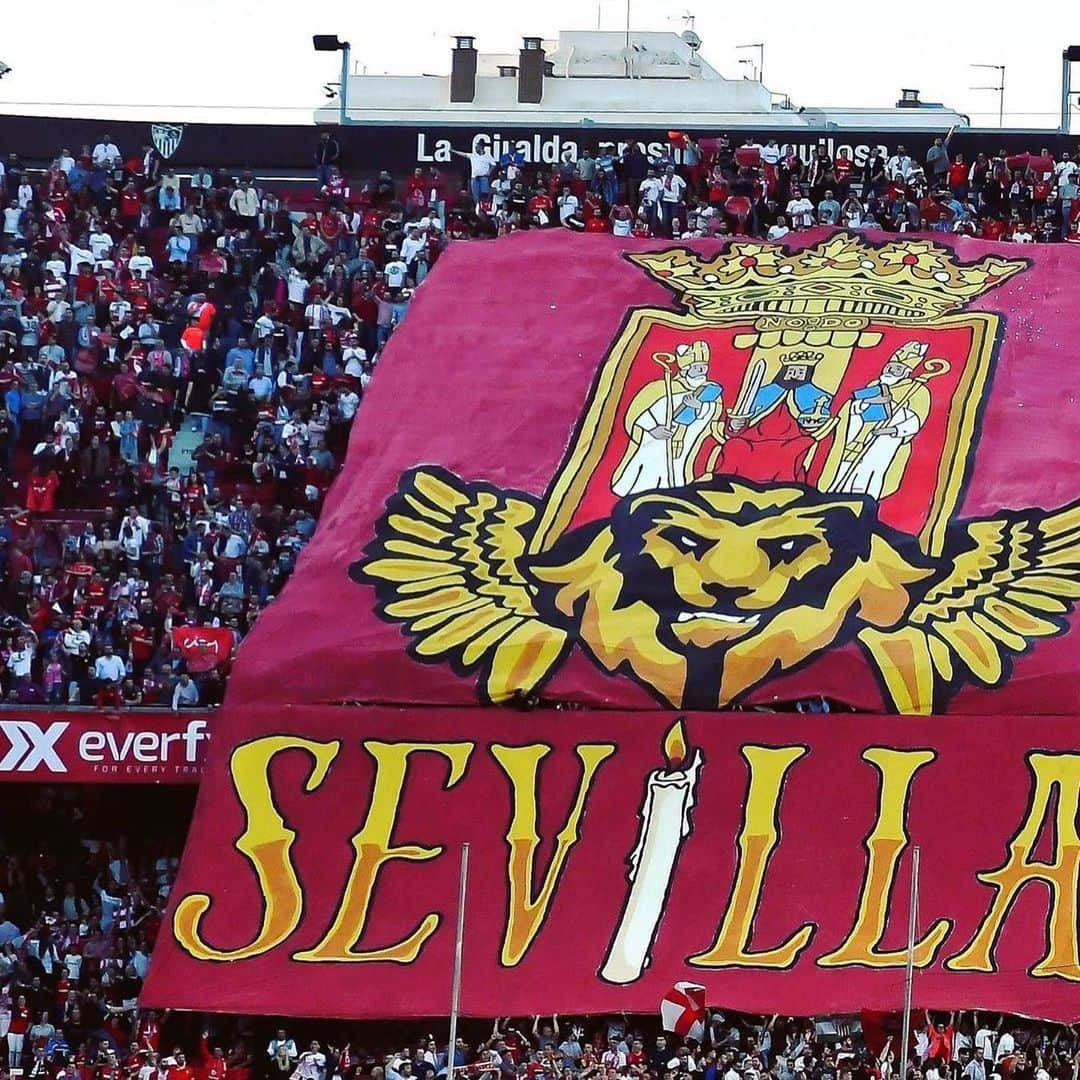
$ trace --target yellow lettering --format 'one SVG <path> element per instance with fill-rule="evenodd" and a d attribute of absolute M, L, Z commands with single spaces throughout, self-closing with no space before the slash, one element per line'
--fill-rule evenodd
<path fill-rule="evenodd" d="M 535 853 L 540 841 L 537 829 L 538 807 L 537 788 L 539 764 L 550 752 L 550 747 L 540 744 L 514 747 L 493 744 L 491 752 L 509 780 L 511 785 L 512 815 L 507 831 L 509 896 L 507 920 L 501 954 L 501 964 L 513 967 L 521 961 L 544 921 L 556 886 L 570 851 L 580 838 L 579 829 L 589 791 L 599 767 L 614 751 L 613 744 L 583 744 L 576 748 L 582 771 L 574 802 L 564 825 L 555 838 L 555 847 L 546 873 L 535 896 L 533 890 Z"/>
<path fill-rule="evenodd" d="M 364 824 L 352 839 L 355 858 L 335 919 L 324 937 L 315 947 L 293 954 L 293 960 L 308 961 L 367 962 L 376 961 L 413 963 L 425 942 L 437 929 L 441 917 L 436 913 L 427 914 L 416 929 L 404 939 L 378 949 L 357 952 L 356 946 L 364 932 L 378 875 L 385 864 L 394 860 L 427 861 L 442 854 L 444 846 L 428 847 L 413 844 L 392 846 L 392 835 L 399 811 L 410 755 L 425 752 L 441 755 L 449 762 L 449 773 L 442 790 L 448 790 L 461 780 L 474 747 L 474 743 L 392 743 L 366 741 L 363 746 L 376 762 L 371 800 Z"/>
<path fill-rule="evenodd" d="M 230 776 L 245 813 L 246 827 L 234 846 L 253 864 L 264 906 L 260 930 L 251 944 L 230 950 L 215 948 L 202 941 L 198 927 L 213 901 L 206 893 L 191 893 L 180 900 L 173 915 L 173 932 L 180 946 L 196 959 L 211 961 L 232 961 L 257 957 L 281 944 L 298 927 L 303 911 L 303 896 L 290 856 L 297 832 L 287 827 L 275 804 L 269 776 L 270 764 L 278 754 L 292 750 L 303 750 L 315 760 L 304 786 L 305 792 L 313 792 L 321 785 L 340 749 L 340 741 L 320 742 L 289 736 L 269 736 L 238 746 L 230 757 Z"/>
<path fill-rule="evenodd" d="M 867 865 L 853 928 L 838 949 L 818 959 L 817 964 L 823 967 L 855 965 L 879 968 L 904 966 L 908 950 L 881 951 L 879 947 L 885 928 L 889 904 L 901 855 L 911 839 L 906 828 L 908 803 L 913 779 L 918 770 L 936 758 L 932 750 L 903 751 L 871 746 L 861 756 L 876 768 L 880 776 L 878 815 L 872 830 L 866 839 Z M 937 921 L 924 938 L 914 945 L 913 964 L 921 968 L 931 964 L 952 926 L 948 919 Z"/>
<path fill-rule="evenodd" d="M 1032 881 L 1043 882 L 1050 890 L 1046 955 L 1030 970 L 1030 975 L 1080 981 L 1080 941 L 1078 937 L 1078 890 L 1080 886 L 1080 837 L 1078 833 L 1078 813 L 1080 809 L 1080 754 L 1056 754 L 1033 752 L 1027 757 L 1034 776 L 1033 792 L 1026 818 L 1009 845 L 1006 861 L 999 869 L 977 875 L 980 881 L 996 889 L 989 911 L 969 944 L 962 952 L 946 961 L 947 970 L 993 972 L 993 953 L 1004 922 L 1019 892 Z M 1051 862 L 1036 861 L 1032 858 L 1056 789 L 1056 811 L 1053 817 Z"/>
<path fill-rule="evenodd" d="M 762 888 L 767 867 L 779 839 L 779 808 L 784 781 L 790 767 L 807 753 L 807 748 L 798 746 L 782 747 L 745 746 L 741 751 L 749 769 L 749 780 L 742 825 L 738 839 L 738 862 L 731 897 L 715 942 L 708 951 L 690 958 L 688 963 L 704 967 L 761 967 L 790 968 L 810 941 L 816 928 L 806 923 L 776 948 L 755 952 L 749 950 L 754 920 L 760 905 Z"/>

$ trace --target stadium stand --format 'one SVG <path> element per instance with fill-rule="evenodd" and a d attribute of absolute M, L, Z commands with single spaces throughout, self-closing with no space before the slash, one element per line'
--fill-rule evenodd
<path fill-rule="evenodd" d="M 907 233 L 946 232 L 1024 243 L 1080 240 L 1077 162 L 1038 154 L 965 161 L 949 154 L 947 139 L 921 164 L 900 152 L 857 169 L 849 159 L 818 156 L 807 166 L 776 146 L 670 136 L 693 164 L 646 158 L 634 146 L 620 159 L 586 153 L 547 172 L 471 153 L 467 191 L 436 170 L 354 181 L 326 161 L 315 192 L 264 189 L 251 178 L 198 170 L 180 177 L 153 149 L 118 148 L 105 132 L 73 154 L 65 147 L 44 172 L 26 169 L 15 151 L 4 159 L 0 294 L 0 502 L 0 575 L 5 701 L 19 704 L 188 707 L 220 704 L 231 654 L 286 582 L 311 535 L 379 355 L 447 243 L 541 227 L 682 239 L 743 234 L 775 240 L 819 224 Z M 220 1080 L 268 1075 L 276 1080 L 408 1080 L 446 1073 L 447 1046 L 417 1025 L 379 1029 L 304 1022 L 300 1038 L 268 1021 L 218 1020 L 206 1031 L 191 1017 L 139 1013 L 137 999 L 190 814 L 190 797 L 156 790 L 122 800 L 108 789 L 0 787 L 6 822 L 0 865 L 0 1035 L 6 1043 L 2 1075 L 71 1080 Z M 702 1042 L 689 1045 L 624 1017 L 497 1022 L 490 1032 L 473 1025 L 454 1053 L 468 1076 L 667 1080 L 894 1080 L 897 1044 L 864 1016 L 860 1025 L 714 1013 Z M 913 1080 L 1078 1080 L 1080 1039 L 1075 1029 L 975 1013 L 922 1024 Z M 155 835 L 133 829 L 132 810 L 153 815 Z M 50 826 L 27 831 L 20 813 Z"/>

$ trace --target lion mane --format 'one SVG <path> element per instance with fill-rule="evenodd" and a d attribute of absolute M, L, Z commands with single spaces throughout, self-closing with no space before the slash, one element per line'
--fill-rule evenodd
<path fill-rule="evenodd" d="M 917 539 L 882 525 L 870 498 L 831 495 L 798 485 L 768 486 L 735 479 L 709 481 L 674 490 L 644 493 L 620 500 L 609 518 L 570 530 L 542 553 L 528 557 L 523 568 L 535 582 L 535 604 L 541 618 L 565 629 L 609 672 L 631 675 L 664 702 L 676 707 L 709 708 L 730 704 L 770 675 L 793 670 L 830 646 L 845 643 L 866 626 L 886 631 L 899 625 L 941 568 L 918 548 Z"/>

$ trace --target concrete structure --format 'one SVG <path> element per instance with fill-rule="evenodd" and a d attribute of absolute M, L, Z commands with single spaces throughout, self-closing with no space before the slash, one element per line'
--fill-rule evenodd
<path fill-rule="evenodd" d="M 479 53 L 473 100 L 450 102 L 450 76 L 349 76 L 347 90 L 347 123 L 358 124 L 565 127 L 611 126 L 671 127 L 707 130 L 890 129 L 940 131 L 969 124 L 966 117 L 942 106 L 919 103 L 916 91 L 905 91 L 905 102 L 894 109 L 796 108 L 788 101 L 774 103 L 774 95 L 758 80 L 725 78 L 699 55 L 700 40 L 693 33 L 593 31 L 563 31 L 557 41 L 525 39 L 526 49 L 543 49 L 546 73 L 539 103 L 519 102 L 519 55 Z M 316 123 L 338 123 L 340 103 L 333 101 L 315 110 Z"/>

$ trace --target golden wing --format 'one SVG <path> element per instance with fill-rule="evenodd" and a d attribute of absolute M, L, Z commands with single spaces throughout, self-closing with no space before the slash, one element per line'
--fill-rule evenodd
<path fill-rule="evenodd" d="M 866 628 L 857 635 L 879 669 L 895 710 L 902 713 L 928 713 L 940 706 L 967 681 L 994 688 L 1009 676 L 1012 656 L 1026 652 L 1035 639 L 1057 635 L 1068 628 L 1066 617 L 1080 595 L 1080 502 L 1053 512 L 1021 511 L 999 520 L 973 520 L 962 524 L 942 555 L 948 568 L 909 613 L 902 628 L 890 631 Z"/>
<path fill-rule="evenodd" d="M 534 689 L 558 662 L 569 645 L 566 633 L 538 619 L 529 583 L 518 569 L 536 525 L 537 503 L 527 495 L 506 493 L 485 483 L 469 483 L 438 467 L 422 467 L 405 474 L 377 527 L 377 539 L 349 570 L 354 580 L 375 585 L 381 616 L 401 622 L 411 640 L 410 653 L 422 662 L 447 662 L 462 676 L 481 669 L 480 689 L 487 699 L 498 703 Z"/>

